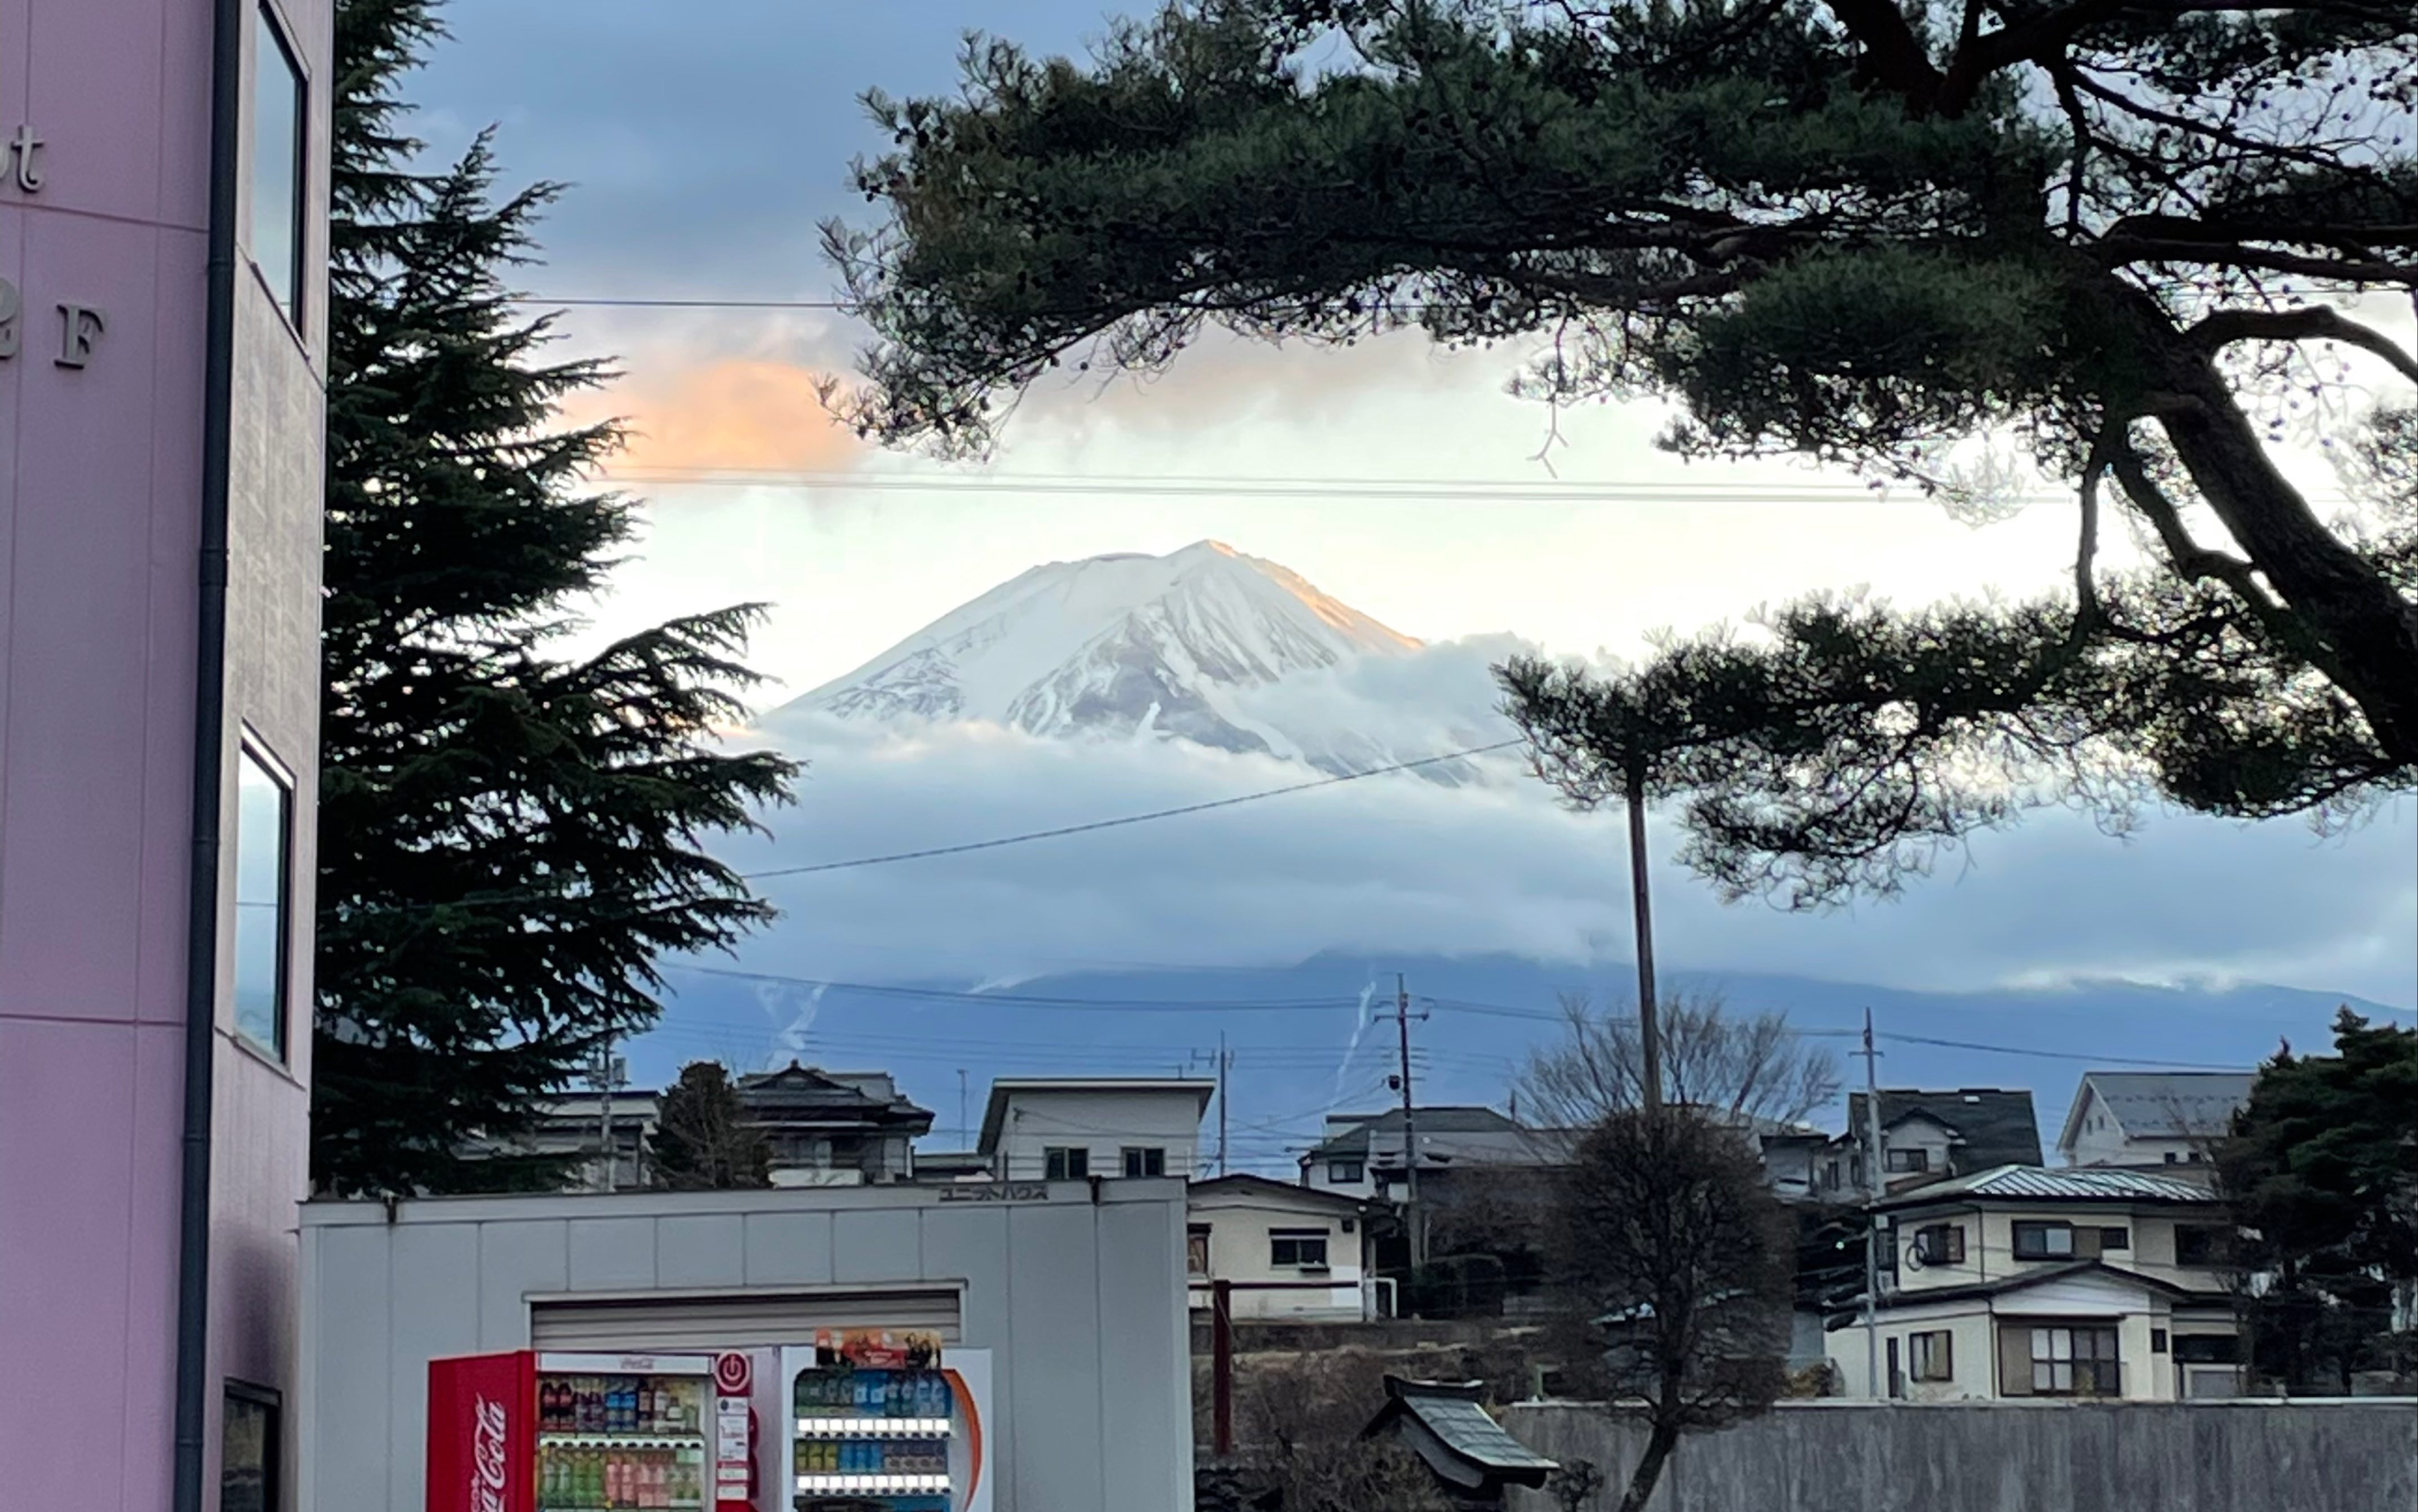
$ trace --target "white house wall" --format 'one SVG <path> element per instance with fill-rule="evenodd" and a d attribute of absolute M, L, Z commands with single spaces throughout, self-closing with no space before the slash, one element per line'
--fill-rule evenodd
<path fill-rule="evenodd" d="M 1084 1148 L 1088 1153 L 1090 1175 L 1122 1178 L 1122 1152 L 1126 1147 L 1159 1148 L 1165 1152 L 1165 1176 L 1187 1180 L 1196 1173 L 1202 1102 L 1201 1092 L 1190 1091 L 1017 1091 L 1011 1092 L 999 1135 L 1000 1177 L 1011 1181 L 1037 1181 L 1046 1175 L 1048 1148 Z"/>
<path fill-rule="evenodd" d="M 1248 1199 L 1227 1198 L 1194 1199 L 1189 1222 L 1209 1229 L 1208 1274 L 1192 1277 L 1194 1306 L 1206 1306 L 1208 1281 L 1221 1279 L 1239 1283 L 1323 1279 L 1333 1282 L 1326 1290 L 1236 1291 L 1232 1293 L 1232 1316 L 1247 1319 L 1363 1317 L 1363 1220 L 1338 1213 L 1332 1203 L 1310 1201 L 1290 1203 L 1272 1196 Z M 1273 1233 L 1280 1229 L 1326 1231 L 1329 1265 L 1324 1276 L 1309 1276 L 1297 1267 L 1278 1267 L 1271 1260 Z"/>

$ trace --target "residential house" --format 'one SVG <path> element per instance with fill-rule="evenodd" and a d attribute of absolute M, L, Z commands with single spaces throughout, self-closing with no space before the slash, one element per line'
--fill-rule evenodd
<path fill-rule="evenodd" d="M 2056 1144 L 2066 1166 L 2130 1168 L 2187 1167 L 2186 1179 L 2206 1180 L 2213 1147 L 2229 1134 L 2233 1116 L 2246 1105 L 2257 1076 L 2252 1072 L 2094 1072 L 2083 1076 Z"/>
<path fill-rule="evenodd" d="M 1018 1182 L 1080 1180 L 1088 1178 L 1191 1178 L 1196 1172 L 1199 1126 L 1216 1084 L 1206 1078 L 1002 1078 L 992 1082 L 977 1148 L 995 1180 Z"/>
<path fill-rule="evenodd" d="M 1884 1396 L 1920 1401 L 2053 1397 L 2169 1400 L 2238 1395 L 2241 1384 L 2241 1336 L 2222 1261 L 2228 1233 L 2223 1209 L 2198 1185 L 2161 1174 L 2099 1169 L 2051 1170 L 2010 1164 L 1888 1195 L 1872 1205 L 1883 1260 L 1879 1305 L 1867 1330 L 1860 1290 L 1829 1320 L 1829 1355 L 1849 1397 L 1870 1396 L 1874 1373 Z"/>
<path fill-rule="evenodd" d="M 1891 1190 L 2006 1165 L 2041 1166 L 2043 1151 L 2030 1091 L 1967 1087 L 1951 1092 L 1884 1088 L 1877 1092 L 1884 1185 Z M 1864 1190 L 1863 1152 L 1870 1138 L 1866 1093 L 1857 1091 L 1848 1095 L 1848 1126 L 1823 1148 L 1814 1180 L 1821 1198 L 1848 1198 Z"/>
<path fill-rule="evenodd" d="M 733 1085 L 740 1103 L 768 1136 L 772 1184 L 778 1186 L 878 1184 L 913 1180 L 911 1140 L 928 1130 L 934 1116 L 900 1095 L 888 1073 L 828 1072 L 793 1062 L 778 1071 L 742 1075 Z M 529 1131 L 506 1145 L 476 1140 L 468 1153 L 495 1156 L 524 1154 L 570 1157 L 574 1161 L 563 1185 L 572 1190 L 627 1190 L 650 1184 L 650 1155 L 662 1094 L 645 1089 L 619 1089 L 607 1095 L 595 1090 L 567 1093 L 542 1106 Z M 609 1172 L 604 1155 L 608 1117 L 612 1153 Z"/>
<path fill-rule="evenodd" d="M 528 1132 L 507 1145 L 475 1139 L 465 1153 L 472 1156 L 528 1155 L 570 1160 L 563 1184 L 569 1190 L 626 1190 L 645 1185 L 648 1170 L 648 1146 L 656 1124 L 658 1095 L 651 1092 L 633 1089 L 615 1092 L 609 1099 L 597 1092 L 574 1092 L 542 1104 Z M 604 1153 L 609 1116 L 612 1153 L 609 1173 Z"/>
<path fill-rule="evenodd" d="M 1551 1168 L 1566 1163 L 1571 1139 L 1565 1131 L 1533 1129 L 1483 1106 L 1415 1108 L 1410 1120 L 1417 1141 L 1417 1171 L 1422 1186 L 1448 1182 L 1451 1171 L 1476 1167 Z M 1405 1114 L 1399 1107 L 1376 1113 L 1327 1115 L 1323 1139 L 1300 1157 L 1301 1184 L 1319 1190 L 1375 1200 L 1400 1200 L 1406 1182 Z"/>
<path fill-rule="evenodd" d="M 1231 1282 L 1230 1318 L 1269 1321 L 1364 1321 L 1387 1314 L 1390 1285 L 1370 1275 L 1370 1202 L 1247 1173 L 1191 1183 L 1187 1203 L 1187 1268 L 1193 1310 L 1210 1307 L 1216 1281 Z"/>
<path fill-rule="evenodd" d="M 843 1073 L 806 1067 L 794 1060 L 781 1070 L 741 1076 L 735 1092 L 751 1119 L 763 1130 L 770 1149 L 772 1183 L 777 1186 L 878 1184 L 913 1180 L 912 1140 L 929 1131 L 935 1115 L 901 1095 L 888 1073 Z"/>

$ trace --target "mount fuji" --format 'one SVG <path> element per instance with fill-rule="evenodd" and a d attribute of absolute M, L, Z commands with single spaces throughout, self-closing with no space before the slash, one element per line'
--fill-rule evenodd
<path fill-rule="evenodd" d="M 1115 554 L 1035 567 L 953 611 L 846 675 L 767 713 L 761 725 L 779 732 L 813 716 L 885 724 L 989 723 L 1039 737 L 1183 741 L 1217 750 L 1271 755 L 1339 774 L 1492 742 L 1512 733 L 1492 710 L 1493 691 L 1477 647 L 1431 648 L 1338 601 L 1286 567 L 1206 540 L 1168 555 Z M 1458 762 L 1421 770 L 1448 784 L 1472 780 L 1474 770 Z"/>

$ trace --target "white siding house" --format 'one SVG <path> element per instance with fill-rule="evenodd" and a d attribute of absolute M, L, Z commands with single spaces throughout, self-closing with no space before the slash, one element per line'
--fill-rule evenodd
<path fill-rule="evenodd" d="M 2069 1171 L 2009 1166 L 1886 1198 L 1873 1207 L 1883 1260 L 1880 1300 L 1869 1345 L 1860 1297 L 1830 1321 L 1828 1352 L 1850 1397 L 1873 1395 L 1871 1361 L 1878 1354 L 1879 1395 L 1914 1401 L 2066 1397 L 2156 1401 L 2236 1395 L 2240 1385 L 2240 1336 L 2222 1259 L 2228 1232 L 2222 1207 L 2196 1184 L 2161 1175 L 2110 1170 Z"/>
<path fill-rule="evenodd" d="M 1205 1079 L 1093 1078 L 1011 1078 L 992 1082 L 977 1151 L 998 1180 L 1015 1182 L 1163 1177 L 1189 1179 L 1196 1173 L 1199 1125 L 1216 1085 Z"/>
<path fill-rule="evenodd" d="M 2082 1078 L 2057 1143 L 2063 1163 L 2074 1167 L 2204 1167 L 2214 1145 L 2227 1136 L 2234 1114 L 2247 1103 L 2256 1073 L 2175 1073 L 2090 1072 Z"/>
<path fill-rule="evenodd" d="M 1196 1312 L 1211 1306 L 1216 1281 L 1231 1282 L 1230 1316 L 1236 1319 L 1357 1321 L 1379 1316 L 1383 1309 L 1369 1279 L 1369 1206 L 1359 1200 L 1252 1175 L 1234 1175 L 1193 1184 L 1187 1199 L 1187 1268 L 1191 1306 Z"/>

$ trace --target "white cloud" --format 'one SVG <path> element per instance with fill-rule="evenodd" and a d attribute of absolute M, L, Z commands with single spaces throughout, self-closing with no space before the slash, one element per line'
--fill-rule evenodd
<path fill-rule="evenodd" d="M 1501 783 L 1454 790 L 1401 775 L 1373 778 L 1195 815 L 964 854 L 766 880 L 788 917 L 743 950 L 748 968 L 839 980 L 1035 975 L 1087 965 L 1272 965 L 1326 951 L 1462 955 L 1500 952 L 1564 963 L 1627 957 L 1629 906 L 1622 834 L 1615 817 L 1571 816 L 1507 766 Z M 2402 802 L 2359 833 L 2322 842 L 2292 822 L 2248 826 L 2162 815 L 2138 840 L 2120 844 L 2062 811 L 1975 842 L 1969 863 L 1914 885 L 1904 900 L 1811 916 L 1717 902 L 1703 885 L 1668 865 L 1657 869 L 1658 951 L 1676 969 L 1785 973 L 1928 990 L 1967 990 L 2081 976 L 2249 979 L 2411 1003 L 2418 969 L 2418 890 L 2409 866 L 2418 806 Z M 1206 802 L 1304 781 L 1302 767 L 1189 747 L 1044 741 L 981 725 L 935 727 L 909 737 L 825 724 L 795 737 L 816 764 L 770 843 L 750 843 L 733 857 L 748 872 L 941 847 Z"/>

